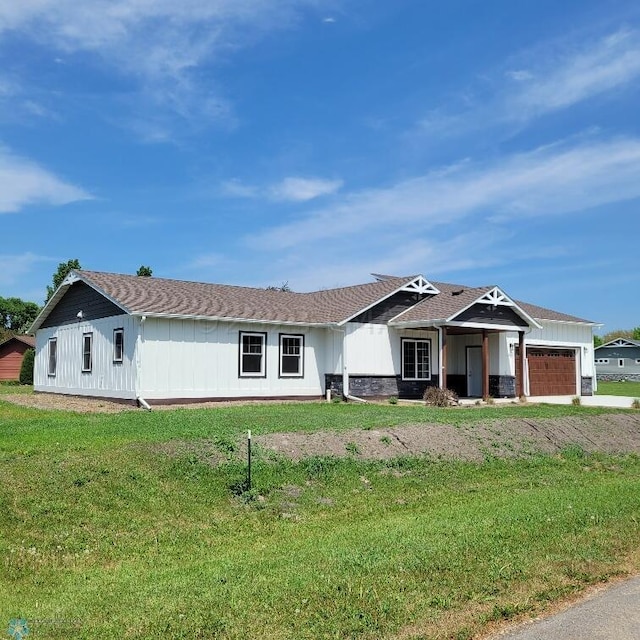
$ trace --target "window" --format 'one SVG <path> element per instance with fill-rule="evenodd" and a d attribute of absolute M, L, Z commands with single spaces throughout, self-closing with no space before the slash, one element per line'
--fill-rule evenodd
<path fill-rule="evenodd" d="M 640 358 L 639 358 L 635 360 L 635 364 L 636 364 L 640 365 Z"/>
<path fill-rule="evenodd" d="M 123 363 L 124 347 L 124 330 L 121 328 L 114 330 L 113 339 L 114 350 L 113 359 L 114 363 Z"/>
<path fill-rule="evenodd" d="M 280 366 L 279 373 L 280 377 L 303 377 L 304 374 L 303 369 L 304 335 L 300 335 L 280 334 Z"/>
<path fill-rule="evenodd" d="M 620 358 L 619 360 L 618 358 L 618 367 L 620 368 L 624 368 L 624 359 Z"/>
<path fill-rule="evenodd" d="M 92 349 L 93 333 L 84 333 L 82 340 L 82 372 L 91 372 L 92 368 Z"/>
<path fill-rule="evenodd" d="M 239 373 L 240 377 L 266 377 L 265 359 L 265 351 L 266 333 L 256 333 L 240 332 L 240 356 Z"/>
<path fill-rule="evenodd" d="M 609 364 L 609 359 L 607 358 L 598 358 L 600 359 L 596 359 L 595 362 L 597 364 Z"/>
<path fill-rule="evenodd" d="M 51 338 L 48 342 L 48 376 L 56 376 L 57 358 L 57 338 Z"/>
<path fill-rule="evenodd" d="M 402 338 L 402 378 L 406 380 L 428 380 L 431 378 L 430 369 L 430 340 Z"/>

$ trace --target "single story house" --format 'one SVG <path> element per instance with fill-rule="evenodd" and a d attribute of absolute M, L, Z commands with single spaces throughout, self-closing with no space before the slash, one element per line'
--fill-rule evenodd
<path fill-rule="evenodd" d="M 84 395 L 150 403 L 209 399 L 322 397 L 327 391 L 353 398 L 381 397 L 420 398 L 427 386 L 445 386 L 467 397 L 502 397 L 591 394 L 594 380 L 592 322 L 514 300 L 497 286 L 473 287 L 429 281 L 421 275 L 405 277 L 374 275 L 374 282 L 339 288 L 303 293 L 76 270 L 69 273 L 35 321 L 30 331 L 36 334 L 35 391 Z"/>
<path fill-rule="evenodd" d="M 20 372 L 24 355 L 27 350 L 35 348 L 35 338 L 28 335 L 15 335 L 0 343 L 0 381 L 12 381 L 19 380 L 20 376 Z"/>
<path fill-rule="evenodd" d="M 623 338 L 618 338 L 595 348 L 595 364 L 597 380 L 617 381 L 621 380 L 640 381 L 640 341 Z"/>

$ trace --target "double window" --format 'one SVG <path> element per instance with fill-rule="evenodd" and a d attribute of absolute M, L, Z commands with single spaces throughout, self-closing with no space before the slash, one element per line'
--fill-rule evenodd
<path fill-rule="evenodd" d="M 266 337 L 266 333 L 256 332 L 240 332 L 240 350 L 239 373 L 240 377 L 266 377 L 266 355 L 265 351 Z"/>
<path fill-rule="evenodd" d="M 303 377 L 304 373 L 304 335 L 280 334 L 279 355 L 279 373 L 280 377 Z"/>
<path fill-rule="evenodd" d="M 92 371 L 92 353 L 93 333 L 84 333 L 82 337 L 82 372 L 87 373 Z"/>
<path fill-rule="evenodd" d="M 48 376 L 56 376 L 57 360 L 57 338 L 51 338 L 48 342 Z"/>
<path fill-rule="evenodd" d="M 418 339 L 402 338 L 402 378 L 405 380 L 428 380 L 431 378 L 430 357 L 430 350 L 431 344 L 430 340 L 424 339 Z"/>

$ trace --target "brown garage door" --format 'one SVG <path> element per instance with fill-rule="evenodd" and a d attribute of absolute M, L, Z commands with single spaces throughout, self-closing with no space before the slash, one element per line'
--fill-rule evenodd
<path fill-rule="evenodd" d="M 574 350 L 566 349 L 549 349 L 529 347 L 527 353 L 531 396 L 550 395 L 576 395 L 576 359 Z M 520 360 L 517 356 L 515 366 L 519 369 Z M 516 378 L 519 379 L 519 373 Z"/>

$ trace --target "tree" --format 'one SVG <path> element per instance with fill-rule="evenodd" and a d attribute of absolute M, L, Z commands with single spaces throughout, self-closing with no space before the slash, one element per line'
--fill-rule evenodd
<path fill-rule="evenodd" d="M 151 267 L 142 265 L 137 271 L 136 275 L 140 277 L 152 277 L 152 271 Z"/>
<path fill-rule="evenodd" d="M 280 286 L 275 286 L 271 285 L 266 287 L 266 290 L 275 291 L 290 292 L 292 291 L 288 283 L 288 281 L 284 281 Z"/>
<path fill-rule="evenodd" d="M 22 362 L 19 378 L 20 383 L 24 385 L 33 385 L 34 371 L 35 350 L 31 348 L 25 351 Z"/>
<path fill-rule="evenodd" d="M 593 335 L 593 337 L 594 347 L 598 347 L 605 343 L 604 342 L 603 339 L 599 336 L 597 335 Z"/>
<path fill-rule="evenodd" d="M 36 303 L 25 301 L 17 297 L 5 298 L 0 297 L 0 329 L 4 329 L 3 333 L 10 335 L 26 332 L 37 316 L 40 311 L 40 307 Z"/>
<path fill-rule="evenodd" d="M 640 326 L 633 328 L 633 333 L 632 335 L 634 340 L 640 340 Z"/>
<path fill-rule="evenodd" d="M 607 333 L 602 336 L 603 343 L 607 343 L 614 340 L 619 338 L 628 339 L 633 339 L 633 335 L 634 331 L 630 330 L 617 329 Z"/>
<path fill-rule="evenodd" d="M 47 294 L 45 302 L 48 302 L 55 292 L 72 269 L 82 269 L 78 259 L 72 259 L 64 263 L 60 263 L 57 270 L 52 279 L 52 286 L 47 286 Z"/>

